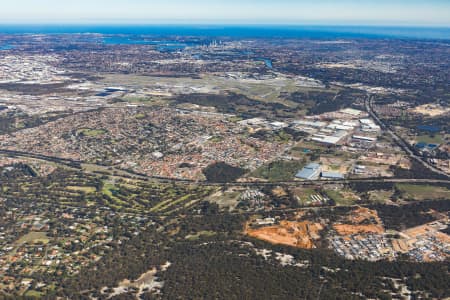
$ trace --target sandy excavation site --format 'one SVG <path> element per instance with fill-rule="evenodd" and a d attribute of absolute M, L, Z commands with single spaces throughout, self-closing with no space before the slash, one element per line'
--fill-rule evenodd
<path fill-rule="evenodd" d="M 249 236 L 255 237 L 275 244 L 282 244 L 307 249 L 316 248 L 314 241 L 321 239 L 319 233 L 323 228 L 322 224 L 318 223 L 314 223 L 307 221 L 297 222 L 299 221 L 281 221 L 279 224 L 271 226 L 257 228 L 255 229 L 247 229 L 246 232 Z"/>
<path fill-rule="evenodd" d="M 448 258 L 450 236 L 440 231 L 446 227 L 447 220 L 436 221 L 432 223 L 398 232 L 391 230 L 387 233 L 381 219 L 375 210 L 359 207 L 340 217 L 338 221 L 330 224 L 326 220 L 320 223 L 302 219 L 301 215 L 283 220 L 276 218 L 256 219 L 245 224 L 244 234 L 275 244 L 281 244 L 299 248 L 308 249 L 321 247 L 325 245 L 336 253 L 349 259 L 365 259 L 374 261 L 384 259 L 393 260 L 400 255 L 407 255 L 417 261 L 441 261 Z M 399 238 L 391 238 L 393 233 Z"/>

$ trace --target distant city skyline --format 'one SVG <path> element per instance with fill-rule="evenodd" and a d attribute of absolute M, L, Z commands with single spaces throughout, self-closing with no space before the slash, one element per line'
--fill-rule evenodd
<path fill-rule="evenodd" d="M 15 0 L 0 4 L 0 23 L 31 24 L 31 23 L 50 24 L 58 23 L 87 24 L 111 23 L 118 24 L 124 23 L 132 24 L 272 24 L 365 25 L 397 25 L 420 26 L 450 26 L 450 0 L 430 0 L 426 1 L 410 0 L 380 0 L 376 1 L 368 0 L 342 0 L 338 1 L 326 0 L 305 1 L 299 0 L 195 0 L 188 1 L 180 0 L 152 1 L 138 0 L 81 0 L 73 1 L 49 0 Z"/>

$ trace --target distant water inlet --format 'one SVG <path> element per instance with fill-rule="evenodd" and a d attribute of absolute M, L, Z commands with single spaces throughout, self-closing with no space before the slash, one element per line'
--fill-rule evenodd
<path fill-rule="evenodd" d="M 0 50 L 10 50 L 14 48 L 14 46 L 9 44 L 0 44 Z"/>
<path fill-rule="evenodd" d="M 263 61 L 265 64 L 267 68 L 272 69 L 273 69 L 273 61 L 271 59 L 267 58 L 260 58 L 256 59 L 259 61 Z"/>

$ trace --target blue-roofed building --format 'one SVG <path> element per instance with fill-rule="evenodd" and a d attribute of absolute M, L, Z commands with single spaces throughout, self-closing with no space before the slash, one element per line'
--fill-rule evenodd
<path fill-rule="evenodd" d="M 300 171 L 296 174 L 296 177 L 301 179 L 310 180 L 315 180 L 319 179 L 321 171 L 321 167 L 320 164 L 315 163 L 311 163 L 306 166 Z"/>
<path fill-rule="evenodd" d="M 337 180 L 344 179 L 344 175 L 338 172 L 322 172 L 321 177 L 325 179 L 332 179 Z"/>

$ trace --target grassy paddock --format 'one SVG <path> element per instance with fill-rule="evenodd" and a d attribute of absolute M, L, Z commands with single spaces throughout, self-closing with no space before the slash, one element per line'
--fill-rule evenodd
<path fill-rule="evenodd" d="M 402 197 L 409 200 L 422 200 L 445 199 L 450 199 L 450 190 L 444 187 L 435 186 L 427 185 L 403 184 L 397 184 L 396 187 L 401 193 Z"/>

